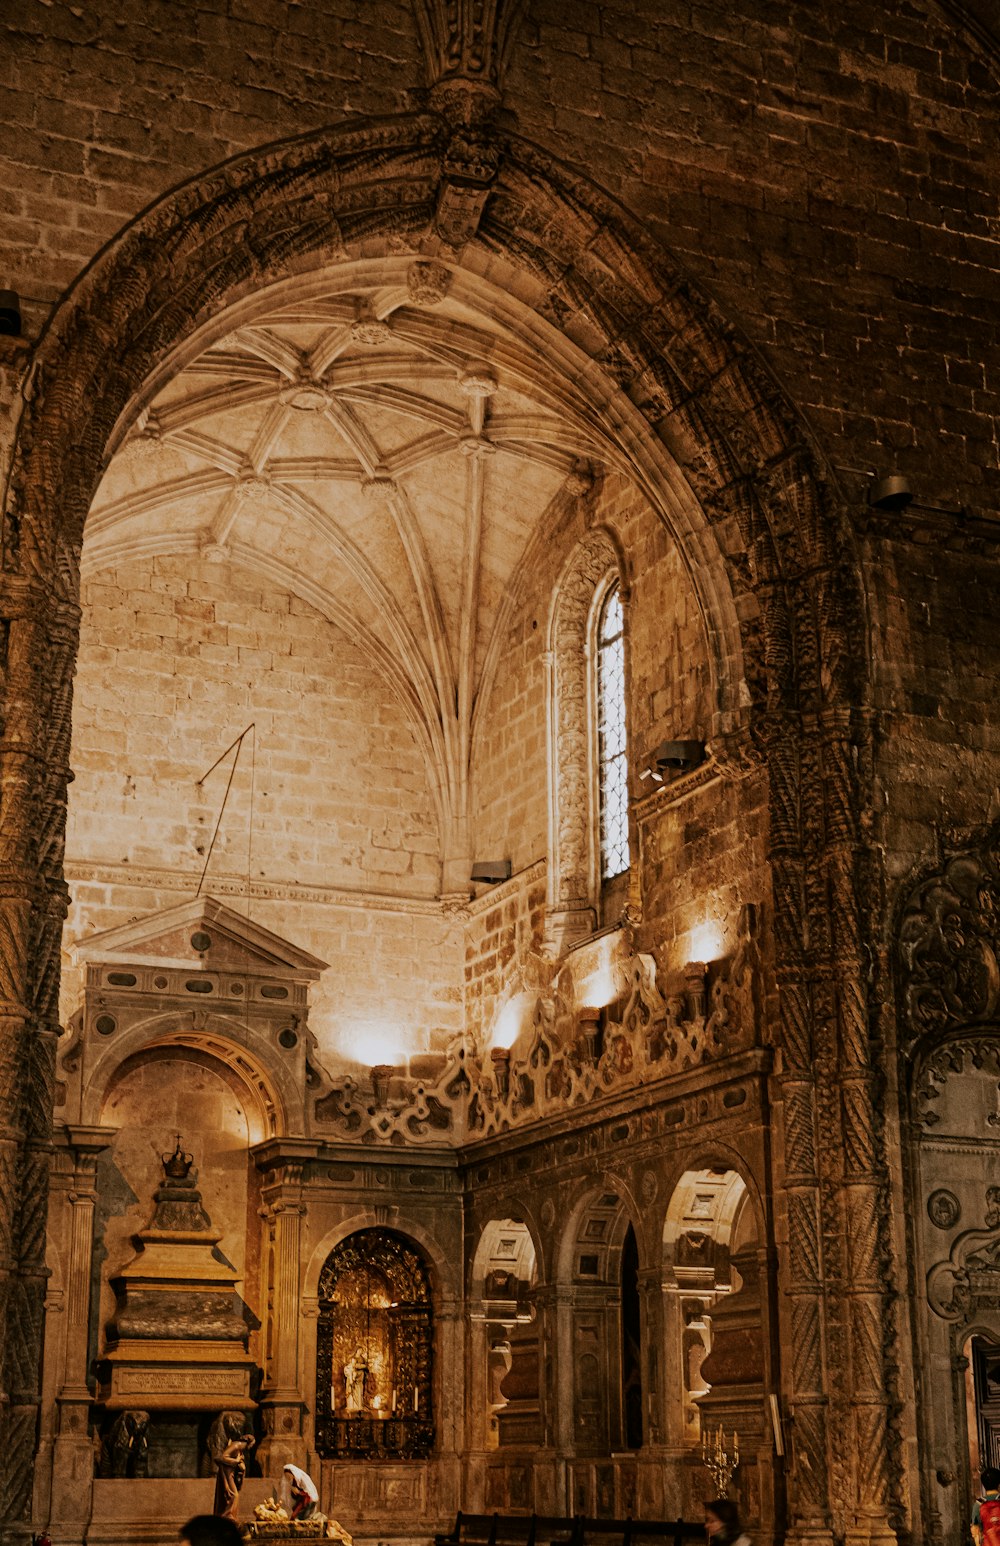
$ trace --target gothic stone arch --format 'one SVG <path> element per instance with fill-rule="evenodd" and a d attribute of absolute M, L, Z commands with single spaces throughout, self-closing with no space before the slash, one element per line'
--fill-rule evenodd
<path fill-rule="evenodd" d="M 546 324 L 555 346 L 587 358 L 579 388 L 594 397 L 639 485 L 672 526 L 700 587 L 720 686 L 715 751 L 734 775 L 763 759 L 769 775 L 775 949 L 781 970 L 775 1022 L 780 1043 L 788 1245 L 783 1267 L 790 1302 L 787 1395 L 796 1424 L 791 1507 L 795 1537 L 820 1542 L 849 1528 L 859 1539 L 891 1541 L 889 1516 L 900 1501 L 899 1448 L 887 1426 L 892 1373 L 883 1346 L 888 1312 L 880 1260 L 888 1249 L 881 1119 L 875 1107 L 862 942 L 866 929 L 859 782 L 864 761 L 865 623 L 850 542 L 803 427 L 744 341 L 640 226 L 598 189 L 527 141 L 491 130 L 473 141 L 431 111 L 326 130 L 234 160 L 165 198 L 126 230 L 73 289 L 38 345 L 21 418 L 5 514 L 0 628 L 3 728 L 0 774 L 0 1090 L 7 1122 L 0 1136 L 0 1309 L 4 1325 L 3 1509 L 9 1520 L 25 1520 L 35 1423 L 60 932 L 67 902 L 62 863 L 80 550 L 84 520 L 104 462 L 139 410 L 144 390 L 219 309 L 287 276 L 387 249 L 432 255 L 505 287 Z M 683 500 L 661 477 L 670 462 L 695 498 Z"/>

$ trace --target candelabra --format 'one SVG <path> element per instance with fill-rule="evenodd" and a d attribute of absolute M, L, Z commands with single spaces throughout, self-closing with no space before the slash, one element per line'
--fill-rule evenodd
<path fill-rule="evenodd" d="M 732 1457 L 729 1453 L 723 1429 L 720 1424 L 714 1436 L 709 1432 L 702 1435 L 702 1460 L 712 1477 L 716 1491 L 720 1497 L 726 1496 L 730 1483 L 739 1463 L 738 1435 L 735 1429 L 732 1436 Z"/>

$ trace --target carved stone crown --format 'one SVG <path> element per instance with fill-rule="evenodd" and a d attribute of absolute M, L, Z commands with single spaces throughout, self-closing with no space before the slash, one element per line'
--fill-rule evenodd
<path fill-rule="evenodd" d="M 193 1156 L 183 1151 L 180 1137 L 178 1133 L 175 1151 L 170 1155 L 162 1155 L 161 1159 L 166 1177 L 172 1179 L 187 1179 L 193 1163 Z"/>

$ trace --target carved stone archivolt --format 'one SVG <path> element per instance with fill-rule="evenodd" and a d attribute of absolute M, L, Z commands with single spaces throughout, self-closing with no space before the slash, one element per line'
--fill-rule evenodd
<path fill-rule="evenodd" d="M 858 770 L 864 727 L 836 716 L 861 698 L 864 629 L 851 544 L 800 424 L 748 347 L 614 200 L 518 137 L 460 128 L 460 112 L 434 111 L 345 127 L 235 160 L 163 200 L 106 249 L 55 316 L 35 357 L 30 400 L 24 405 L 4 527 L 4 893 L 0 919 L 0 1091 L 27 1121 L 0 1139 L 0 1240 L 5 1261 L 26 1264 L 0 1275 L 5 1330 L 4 1387 L 13 1394 L 0 1433 L 10 1514 L 25 1513 L 37 1409 L 33 1377 L 41 1336 L 41 1259 L 36 1250 L 46 1188 L 44 1113 L 51 1108 L 53 987 L 58 983 L 58 924 L 67 767 L 66 728 L 76 625 L 61 633 L 56 614 L 76 593 L 82 528 L 103 462 L 141 408 L 145 383 L 216 304 L 376 243 L 476 242 L 489 261 L 529 280 L 539 316 L 559 328 L 586 312 L 595 372 L 606 358 L 620 363 L 599 377 L 633 427 L 686 478 L 706 538 L 698 594 L 709 615 L 721 714 L 736 712 L 742 684 L 750 691 L 753 736 L 767 760 L 775 947 L 782 972 L 774 1022 L 788 1061 L 782 1075 L 786 1106 L 800 1112 L 787 1153 L 796 1223 L 783 1270 L 793 1286 L 791 1380 L 796 1443 L 792 1480 L 796 1518 L 819 1541 L 862 1512 L 878 1539 L 888 1487 L 899 1491 L 896 1441 L 872 1442 L 885 1411 L 853 1391 L 851 1347 L 892 1386 L 887 1311 L 873 1346 L 878 1299 L 840 1291 L 851 1279 L 849 1234 L 862 1223 L 868 1261 L 891 1256 L 878 1189 L 886 1175 L 879 1118 L 868 1086 L 867 987 L 857 942 L 869 932 L 855 862 L 862 845 Z M 709 527 L 740 534 L 731 558 L 710 552 Z M 982 1000 L 984 955 L 973 983 L 948 987 L 964 1003 Z M 448 61 L 448 24 L 430 18 L 427 35 Z M 838 1159 L 848 1139 L 856 1164 L 846 1185 Z M 844 1206 L 846 1190 L 858 1192 L 860 1215 Z M 835 1441 L 827 1442 L 826 1411 L 837 1417 Z M 823 1285 L 811 1263 L 821 1240 Z"/>

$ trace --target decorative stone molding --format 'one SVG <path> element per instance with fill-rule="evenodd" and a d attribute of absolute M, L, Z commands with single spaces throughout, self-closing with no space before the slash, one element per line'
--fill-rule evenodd
<path fill-rule="evenodd" d="M 497 378 L 491 370 L 485 366 L 467 367 L 458 378 L 459 389 L 463 396 L 473 399 L 485 399 L 494 395 L 498 388 Z"/>
<path fill-rule="evenodd" d="M 976 1069 L 989 1068 L 1000 1078 L 1000 1041 L 995 1032 L 981 1035 L 972 1035 L 950 1039 L 934 1049 L 919 1062 L 913 1084 L 914 1111 L 917 1119 L 925 1128 L 933 1128 L 939 1119 L 934 1105 L 949 1077 L 962 1074 L 968 1066 Z M 987 1123 L 995 1127 L 1000 1126 L 1000 1112 L 995 1112 L 986 1117 Z"/>
<path fill-rule="evenodd" d="M 588 634 L 596 591 L 610 574 L 619 575 L 618 557 L 608 534 L 599 529 L 589 534 L 578 546 L 560 580 L 550 620 L 548 669 L 549 787 L 549 844 L 550 864 L 546 916 L 547 941 L 556 953 L 590 932 L 596 926 L 599 882 L 594 798 L 596 781 L 590 649 Z"/>
<path fill-rule="evenodd" d="M 696 975 L 676 973 L 657 986 L 655 965 L 649 957 L 631 952 L 624 970 L 628 988 L 620 1011 L 576 1009 L 555 981 L 536 995 L 529 1045 L 519 1054 L 502 1048 L 466 1050 L 460 1038 L 453 1043 L 435 1082 L 411 1080 L 394 1068 L 373 1068 L 367 1081 L 350 1076 L 333 1081 L 314 1107 L 318 1134 L 328 1125 L 352 1142 L 460 1144 L 512 1129 L 561 1118 L 570 1111 L 759 1044 L 763 1036 L 759 945 L 756 908 L 742 909 L 735 954 Z"/>
<path fill-rule="evenodd" d="M 351 325 L 351 337 L 355 343 L 368 347 L 379 347 L 391 341 L 391 328 L 388 322 L 375 316 L 371 308 L 362 308 L 361 313 Z"/>
<path fill-rule="evenodd" d="M 986 1192 L 986 1216 L 984 1228 L 965 1231 L 954 1240 L 948 1259 L 937 1263 L 930 1271 L 927 1282 L 928 1301 L 935 1314 L 948 1321 L 968 1322 L 985 1309 L 1000 1310 L 1000 1186 L 989 1186 Z"/>

